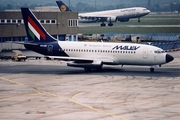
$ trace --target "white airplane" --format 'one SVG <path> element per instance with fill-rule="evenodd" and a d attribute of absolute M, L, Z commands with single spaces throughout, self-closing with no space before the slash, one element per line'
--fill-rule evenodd
<path fill-rule="evenodd" d="M 137 18 L 138 18 L 138 22 L 140 22 L 140 18 L 150 13 L 150 10 L 147 9 L 143 7 L 132 7 L 130 8 L 119 9 L 111 10 L 101 11 L 95 12 L 83 13 L 79 13 L 78 18 L 79 16 L 79 22 L 83 23 L 87 23 L 102 22 L 100 25 L 102 26 L 106 26 L 107 25 L 103 22 L 108 22 L 108 26 L 113 26 L 113 24 L 112 22 L 120 21 L 121 22 L 126 22 L 130 20 L 128 19 Z M 56 2 L 58 5 L 61 11 L 73 11 L 67 7 L 62 1 L 56 1 Z"/>
<path fill-rule="evenodd" d="M 124 43 L 97 42 L 80 42 L 64 41 L 60 41 L 54 38 L 46 31 L 42 25 L 34 15 L 30 9 L 26 8 L 21 8 L 22 14 L 24 21 L 25 27 L 29 41 L 33 41 L 34 42 L 23 43 L 26 48 L 44 55 L 57 60 L 62 60 L 67 61 L 67 65 L 69 66 L 76 67 L 81 67 L 85 69 L 85 71 L 89 71 L 92 69 L 102 69 L 103 64 L 104 65 L 132 65 L 151 66 L 150 69 L 151 72 L 155 72 L 153 66 L 159 65 L 160 66 L 173 60 L 174 58 L 170 55 L 166 53 L 161 49 L 157 47 L 153 46 L 140 44 Z"/>

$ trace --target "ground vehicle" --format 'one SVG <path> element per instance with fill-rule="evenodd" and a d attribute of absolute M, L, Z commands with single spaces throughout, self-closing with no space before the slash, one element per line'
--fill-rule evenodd
<path fill-rule="evenodd" d="M 13 54 L 14 53 L 11 58 L 13 59 L 11 60 L 19 61 L 24 60 L 24 62 L 27 58 L 27 57 L 23 55 L 21 51 L 17 50 L 13 50 Z"/>

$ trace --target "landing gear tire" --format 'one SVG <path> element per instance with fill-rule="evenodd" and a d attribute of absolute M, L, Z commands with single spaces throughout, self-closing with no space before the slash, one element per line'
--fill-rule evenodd
<path fill-rule="evenodd" d="M 103 23 L 99 25 L 102 27 L 105 27 L 106 25 L 107 24 Z"/>
<path fill-rule="evenodd" d="M 113 23 L 109 23 L 108 26 L 113 26 Z"/>
<path fill-rule="evenodd" d="M 154 72 L 154 68 L 150 68 L 150 72 Z"/>
<path fill-rule="evenodd" d="M 138 18 L 138 22 L 140 22 L 140 18 Z"/>

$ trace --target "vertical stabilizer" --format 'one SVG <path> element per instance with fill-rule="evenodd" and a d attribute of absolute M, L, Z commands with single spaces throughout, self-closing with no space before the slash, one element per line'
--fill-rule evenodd
<path fill-rule="evenodd" d="M 29 41 L 40 42 L 52 42 L 57 40 L 55 39 L 46 31 L 42 25 L 34 15 L 31 10 L 30 10 L 27 8 L 21 8 L 22 14 L 24 21 L 24 23 L 27 35 Z"/>
<path fill-rule="evenodd" d="M 61 12 L 70 11 L 72 11 L 70 8 L 61 1 L 56 1 L 57 4 Z"/>

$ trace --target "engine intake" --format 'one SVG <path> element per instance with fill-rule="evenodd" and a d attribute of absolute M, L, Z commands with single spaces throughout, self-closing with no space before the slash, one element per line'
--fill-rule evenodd
<path fill-rule="evenodd" d="M 128 17 L 127 19 L 118 19 L 118 21 L 123 22 L 128 22 L 129 21 Z"/>
<path fill-rule="evenodd" d="M 67 66 L 76 67 L 90 68 L 97 68 L 102 67 L 102 62 L 100 61 L 93 61 L 92 63 L 86 62 L 88 63 L 84 62 L 78 63 L 73 62 L 69 62 L 68 61 Z"/>

